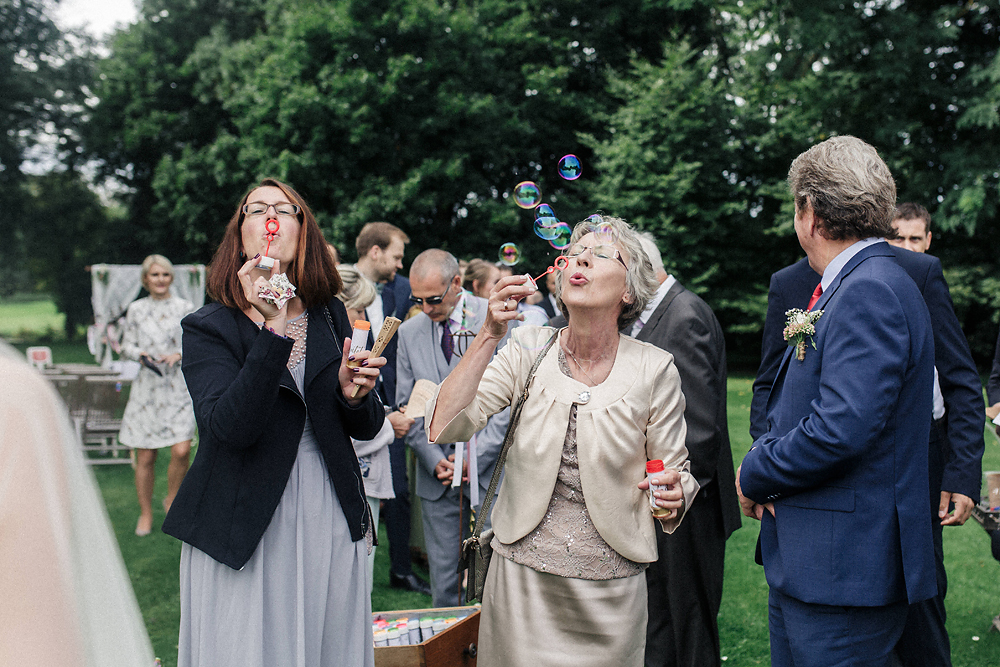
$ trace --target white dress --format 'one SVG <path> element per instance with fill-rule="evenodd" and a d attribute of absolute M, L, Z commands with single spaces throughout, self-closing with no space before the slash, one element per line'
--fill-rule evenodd
<path fill-rule="evenodd" d="M 119 441 L 129 447 L 151 449 L 167 447 L 191 439 L 195 431 L 195 419 L 190 397 L 178 362 L 172 366 L 157 364 L 162 376 L 143 366 L 132 384 L 128 403 L 124 413 Z M 125 357 L 135 360 L 144 352 L 153 357 L 181 352 L 181 319 L 194 309 L 189 301 L 175 297 L 159 300 L 148 297 L 133 302 L 128 308 L 122 344 L 122 352 Z"/>

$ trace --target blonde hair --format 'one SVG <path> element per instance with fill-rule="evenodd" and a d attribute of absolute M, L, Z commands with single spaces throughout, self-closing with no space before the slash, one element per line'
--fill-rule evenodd
<path fill-rule="evenodd" d="M 146 288 L 147 277 L 153 265 L 158 265 L 167 270 L 173 280 L 174 274 L 173 263 L 163 255 L 153 254 L 146 257 L 143 261 L 141 267 L 141 284 Z"/>
<path fill-rule="evenodd" d="M 339 270 L 341 279 L 343 284 L 342 289 L 336 296 L 344 303 L 346 309 L 357 310 L 363 310 L 373 303 L 377 295 L 377 287 L 354 267 L 348 266 L 340 266 Z"/>

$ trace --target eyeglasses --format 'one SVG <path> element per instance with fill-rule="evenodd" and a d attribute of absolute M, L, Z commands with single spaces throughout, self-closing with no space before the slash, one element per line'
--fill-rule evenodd
<path fill-rule="evenodd" d="M 433 296 L 425 298 L 420 298 L 410 295 L 410 301 L 417 306 L 421 306 L 425 303 L 432 306 L 441 304 L 451 289 L 452 286 L 450 282 L 444 293 L 439 296 Z"/>
<path fill-rule="evenodd" d="M 617 259 L 627 270 L 627 266 L 622 258 L 619 250 L 609 245 L 600 244 L 592 247 L 586 246 L 580 243 L 574 243 L 562 253 L 567 257 L 577 257 L 587 250 L 591 250 L 593 256 L 603 259 Z"/>
<path fill-rule="evenodd" d="M 288 217 L 296 216 L 300 212 L 300 207 L 294 204 L 286 202 L 281 202 L 274 204 L 268 204 L 264 202 L 249 202 L 242 207 L 242 210 L 245 215 L 255 217 L 265 215 L 269 209 L 273 207 L 276 215 Z"/>

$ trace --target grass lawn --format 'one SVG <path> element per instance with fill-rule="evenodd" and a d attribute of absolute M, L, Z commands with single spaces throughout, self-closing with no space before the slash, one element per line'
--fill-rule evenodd
<path fill-rule="evenodd" d="M 133 534 L 138 513 L 130 465 L 96 467 L 94 471 L 103 495 L 155 650 L 165 667 L 175 666 L 179 617 L 178 602 L 178 570 L 180 543 L 156 530 L 149 537 L 139 538 Z M 991 618 L 1000 612 L 1000 564 L 991 558 L 988 535 L 972 520 L 962 527 L 944 529 L 944 542 L 949 581 L 947 601 L 948 621 L 954 667 L 980 667 L 1000 664 L 1000 634 L 989 632 Z M 767 589 L 762 568 L 753 564 L 753 553 L 758 531 L 757 522 L 745 519 L 743 527 L 730 538 L 727 549 L 725 587 L 719 620 L 722 651 L 727 665 L 769 665 L 767 617 Z M 749 446 L 748 427 L 752 377 L 735 375 L 728 382 L 729 423 L 735 467 Z M 424 608 L 430 606 L 430 598 L 416 593 L 401 593 L 388 587 L 388 555 L 383 525 L 379 531 L 382 546 L 377 550 L 373 610 Z M 25 311 L 29 317 L 48 311 L 33 304 L 0 304 L 0 323 L 19 331 L 27 328 L 23 319 L 12 325 L 12 314 Z M 163 521 L 162 499 L 165 494 L 168 454 L 164 451 L 157 463 L 157 482 L 154 497 L 154 525 L 158 527 Z M 52 345 L 55 362 L 92 361 L 84 343 Z M 989 433 L 983 470 L 1000 470 L 1000 447 Z"/>
<path fill-rule="evenodd" d="M 54 302 L 46 298 L 40 298 L 36 300 L 0 300 L 0 337 L 9 338 L 30 332 L 40 335 L 50 331 L 62 333 L 65 318 L 63 314 L 57 312 Z"/>

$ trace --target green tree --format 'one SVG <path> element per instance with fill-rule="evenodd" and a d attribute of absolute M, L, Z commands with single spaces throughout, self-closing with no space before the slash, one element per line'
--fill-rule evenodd
<path fill-rule="evenodd" d="M 442 4 L 423 0 L 295 2 L 271 3 L 250 35 L 217 23 L 212 29 L 183 20 L 184 35 L 168 26 L 180 14 L 173 8 L 154 25 L 148 8 L 133 34 L 121 35 L 103 69 L 101 127 L 95 127 L 95 152 L 135 190 L 130 203 L 146 247 L 168 235 L 204 260 L 216 243 L 236 197 L 255 179 L 268 173 L 291 182 L 305 194 L 332 238 L 347 248 L 363 222 L 385 218 L 410 231 L 416 250 L 439 244 L 461 254 L 492 254 L 507 240 L 524 241 L 526 255 L 535 262 L 547 261 L 548 244 L 531 236 L 530 216 L 510 204 L 509 191 L 521 180 L 535 180 L 561 215 L 571 221 L 589 212 L 589 176 L 571 185 L 555 176 L 555 164 L 563 153 L 578 152 L 589 170 L 590 149 L 577 140 L 578 131 L 600 134 L 599 114 L 617 102 L 604 91 L 607 72 L 627 67 L 631 56 L 659 59 L 659 44 L 670 29 L 703 41 L 714 31 L 709 3 L 601 2 L 583 5 L 562 1 L 531 5 L 503 0 Z M 161 95 L 180 96 L 206 113 L 198 125 L 167 125 L 162 114 L 170 102 Z M 165 49 L 175 70 L 138 65 Z M 156 95 L 141 95 L 140 87 L 155 88 Z M 184 127 L 204 133 L 185 137 Z M 161 81 L 177 84 L 168 94 Z M 117 145 L 137 148 L 107 151 Z"/>

